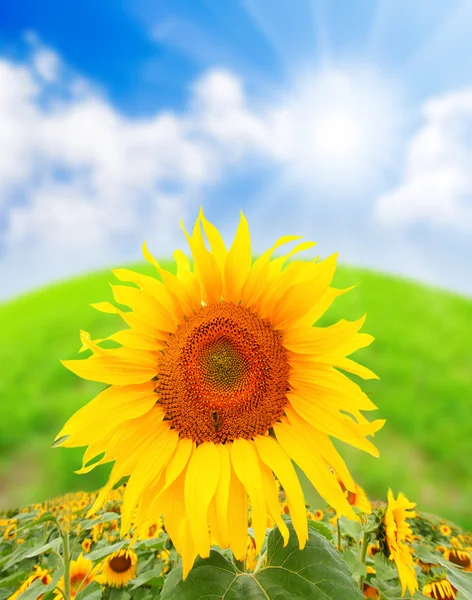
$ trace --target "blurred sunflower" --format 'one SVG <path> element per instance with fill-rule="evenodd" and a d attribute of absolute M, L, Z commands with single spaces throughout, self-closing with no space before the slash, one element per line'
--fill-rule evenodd
<path fill-rule="evenodd" d="M 471 556 L 469 552 L 464 550 L 454 549 L 447 549 L 444 553 L 444 557 L 448 560 L 454 564 L 463 568 L 464 570 L 469 572 L 472 571 L 472 565 Z"/>
<path fill-rule="evenodd" d="M 93 567 L 92 561 L 83 557 L 82 552 L 76 560 L 71 560 L 70 565 L 70 586 L 71 598 L 75 598 L 78 592 L 84 589 L 89 584 L 96 579 L 96 573 L 97 569 Z M 55 598 L 58 600 L 63 598 L 64 584 L 64 576 L 59 581 L 57 587 L 58 589 L 55 593 Z"/>
<path fill-rule="evenodd" d="M 350 505 L 356 507 L 360 511 L 366 514 L 372 514 L 372 507 L 370 502 L 364 490 L 356 482 L 354 491 L 348 490 L 347 491 L 346 487 L 340 479 L 337 479 Z"/>
<path fill-rule="evenodd" d="M 395 562 L 399 575 L 402 588 L 402 596 L 407 588 L 413 596 L 418 588 L 418 583 L 414 567 L 414 562 L 411 548 L 404 543 L 412 537 L 412 531 L 405 519 L 413 518 L 417 515 L 413 510 L 416 504 L 409 501 L 404 494 L 400 493 L 396 500 L 391 490 L 388 491 L 388 503 L 383 523 L 383 531 L 384 539 L 379 541 L 387 547 L 383 550 L 390 559 Z"/>
<path fill-rule="evenodd" d="M 448 580 L 442 579 L 443 580 L 434 581 L 427 584 L 423 587 L 422 592 L 426 597 L 432 598 L 436 600 L 454 600 L 457 595 L 457 590 L 452 586 Z"/>
<path fill-rule="evenodd" d="M 106 350 L 82 331 L 82 350 L 92 350 L 89 359 L 64 361 L 65 366 L 81 377 L 110 385 L 91 402 L 76 413 L 59 433 L 56 443 L 71 447 L 87 445 L 82 474 L 105 462 L 116 461 L 109 479 L 89 513 L 95 512 L 103 503 L 110 489 L 124 476 L 130 475 L 123 501 L 121 534 L 127 533 L 137 507 L 134 524 L 155 522 L 162 513 L 166 529 L 183 560 L 184 578 L 198 555 L 208 557 L 210 549 L 210 533 L 222 548 L 230 547 L 239 561 L 247 552 L 247 510 L 250 501 L 256 548 L 259 553 L 266 534 L 267 513 L 276 522 L 287 544 L 289 532 L 281 516 L 273 472 L 283 487 L 300 548 L 304 547 L 308 536 L 304 495 L 291 460 L 296 461 L 326 501 L 340 514 L 357 519 L 334 474 L 338 473 L 348 491 L 357 490 L 346 466 L 330 439 L 330 435 L 378 457 L 377 448 L 366 438 L 382 428 L 383 419 L 369 423 L 360 411 L 376 409 L 374 403 L 340 369 L 369 380 L 375 375 L 346 356 L 372 342 L 372 337 L 359 331 L 364 321 L 341 321 L 329 327 L 311 327 L 338 296 L 346 291 L 330 287 L 335 269 L 335 255 L 323 261 L 289 260 L 295 253 L 312 247 L 314 243 L 300 243 L 286 255 L 273 259 L 272 254 L 279 247 L 299 238 L 292 236 L 282 238 L 252 264 L 248 224 L 242 215 L 232 246 L 228 251 L 218 230 L 200 213 L 191 235 L 185 232 L 193 257 L 194 269 L 182 251 L 176 251 L 177 274 L 164 270 L 144 245 L 144 257 L 155 266 L 160 280 L 125 269 L 114 270 L 117 279 L 138 286 L 112 285 L 115 302 L 131 309 L 128 313 L 107 302 L 93 305 L 99 310 L 120 315 L 129 327 L 109 337 L 122 346 Z M 88 462 L 104 453 L 93 465 Z"/>
<path fill-rule="evenodd" d="M 442 524 L 440 527 L 440 531 L 442 535 L 446 537 L 450 537 L 452 533 L 452 532 L 451 528 L 447 525 L 446 524 Z"/>
<path fill-rule="evenodd" d="M 376 588 L 371 585 L 367 583 L 363 583 L 363 595 L 367 598 L 369 598 L 374 600 L 378 600 L 380 595 L 380 593 Z"/>
<path fill-rule="evenodd" d="M 99 582 L 109 586 L 118 588 L 126 584 L 135 577 L 136 573 L 137 555 L 132 549 L 121 549 L 108 556 L 101 565 L 101 573 L 98 577 Z"/>
<path fill-rule="evenodd" d="M 8 600 L 15 600 L 25 591 L 37 580 L 39 579 L 43 585 L 48 585 L 52 580 L 51 576 L 47 569 L 43 569 L 38 566 L 34 566 L 32 574 L 31 574 L 15 593 L 10 596 Z"/>

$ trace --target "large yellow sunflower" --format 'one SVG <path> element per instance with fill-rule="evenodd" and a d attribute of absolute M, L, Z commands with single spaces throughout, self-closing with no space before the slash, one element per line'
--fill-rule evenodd
<path fill-rule="evenodd" d="M 266 532 L 267 514 L 276 522 L 287 544 L 289 532 L 281 517 L 274 474 L 283 487 L 301 549 L 307 540 L 307 522 L 304 496 L 291 460 L 298 464 L 328 503 L 340 514 L 357 519 L 336 478 L 340 478 L 348 491 L 356 492 L 354 481 L 331 441 L 330 435 L 376 456 L 379 452 L 367 437 L 378 431 L 385 421 L 368 422 L 362 413 L 377 407 L 341 370 L 368 379 L 376 376 L 346 356 L 372 342 L 372 336 L 359 332 L 364 319 L 352 322 L 342 320 L 328 328 L 312 326 L 343 291 L 330 286 L 335 270 L 335 255 L 321 261 L 289 260 L 295 253 L 312 247 L 314 243 L 300 243 L 285 255 L 273 259 L 274 250 L 299 237 L 283 237 L 252 264 L 249 229 L 242 214 L 233 244 L 228 251 L 219 232 L 200 212 L 191 235 L 185 232 L 193 258 L 193 267 L 183 252 L 175 251 L 176 275 L 163 268 L 143 245 L 144 257 L 155 266 L 159 279 L 124 269 L 113 272 L 120 281 L 134 285 L 112 285 L 115 302 L 129 308 L 128 312 L 108 302 L 93 305 L 101 311 L 120 315 L 129 327 L 107 338 L 121 346 L 107 350 L 85 332 L 81 332 L 82 348 L 93 352 L 87 360 L 67 360 L 63 365 L 81 377 L 110 385 L 66 423 L 55 443 L 70 447 L 87 445 L 81 472 L 87 472 L 103 462 L 115 461 L 109 480 L 89 513 L 100 508 L 111 488 L 124 476 L 130 476 L 123 499 L 122 534 L 127 532 L 131 523 L 154 523 L 162 514 L 166 529 L 182 557 L 185 577 L 197 556 L 208 557 L 211 537 L 222 547 L 230 547 L 239 561 L 247 552 L 247 510 L 250 502 L 256 547 L 259 552 Z M 104 453 L 94 464 L 89 462 Z"/>
<path fill-rule="evenodd" d="M 389 558 L 394 561 L 397 567 L 402 588 L 403 596 L 407 587 L 413 596 L 418 588 L 418 583 L 414 566 L 414 562 L 412 550 L 405 542 L 411 539 L 412 531 L 406 520 L 416 516 L 414 509 L 416 504 L 408 500 L 404 494 L 400 493 L 396 500 L 391 490 L 388 491 L 388 505 L 384 519 L 385 533 L 385 540 L 388 548 Z"/>

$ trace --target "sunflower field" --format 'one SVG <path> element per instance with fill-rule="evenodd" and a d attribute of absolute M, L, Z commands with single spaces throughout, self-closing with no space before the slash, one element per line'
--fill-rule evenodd
<path fill-rule="evenodd" d="M 402 579 L 395 558 L 396 546 L 404 545 L 411 560 L 410 587 L 419 589 L 412 593 L 407 589 L 404 598 L 466 599 L 472 597 L 472 535 L 451 523 L 430 515 L 405 510 L 390 497 L 390 512 L 405 535 L 398 536 L 390 530 L 388 504 L 384 502 L 370 503 L 360 489 L 356 498 L 350 498 L 360 522 L 339 518 L 331 507 L 308 512 L 308 540 L 304 551 L 298 549 L 283 491 L 279 494 L 280 508 L 291 536 L 288 545 L 284 547 L 280 531 L 269 522 L 261 553 L 256 553 L 250 514 L 248 523 L 247 552 L 244 561 L 236 561 L 229 552 L 213 547 L 208 559 L 198 559 L 186 580 L 182 580 L 182 569 L 178 554 L 161 521 L 138 531 L 133 525 L 124 537 L 120 537 L 121 509 L 125 485 L 109 492 L 103 507 L 90 519 L 86 516 L 98 494 L 81 493 L 66 495 L 43 504 L 28 506 L 14 512 L 0 514 L 0 599 L 53 600 L 68 597 L 78 599 L 151 600 L 155 598 L 193 600 L 205 597 L 222 599 L 305 598 L 337 600 L 352 600 L 363 597 L 390 600 L 402 597 Z M 66 570 L 69 577 L 69 589 L 65 591 Z"/>
<path fill-rule="evenodd" d="M 416 503 L 388 489 L 386 502 L 371 502 L 346 465 L 333 438 L 376 458 L 380 454 L 372 439 L 385 425 L 384 418 L 367 419 L 378 407 L 363 389 L 363 381 L 378 379 L 377 374 L 350 356 L 373 343 L 374 337 L 363 330 L 365 317 L 321 327 L 319 320 L 335 300 L 352 290 L 333 286 L 337 257 L 301 261 L 293 256 L 314 246 L 292 235 L 281 238 L 268 250 L 253 261 L 248 223 L 242 214 L 232 246 L 227 249 L 222 237 L 201 211 L 191 233 L 185 230 L 192 261 L 180 249 L 175 252 L 176 271 L 168 271 L 143 245 L 144 258 L 155 268 L 155 277 L 124 268 L 112 271 L 120 283 L 112 285 L 113 302 L 95 302 L 94 309 L 120 318 L 125 328 L 99 339 L 83 329 L 80 334 L 82 358 L 62 360 L 62 365 L 83 379 L 106 385 L 99 394 L 70 417 L 57 434 L 53 447 L 86 448 L 79 474 L 86 474 L 102 464 L 113 464 L 107 483 L 96 493 L 71 494 L 0 515 L 0 599 L 109 599 L 334 600 L 418 598 L 472 600 L 472 535 L 452 523 L 417 511 Z M 309 508 L 300 472 L 317 491 L 325 506 Z M 273 255 L 287 244 L 294 245 L 285 255 Z"/>

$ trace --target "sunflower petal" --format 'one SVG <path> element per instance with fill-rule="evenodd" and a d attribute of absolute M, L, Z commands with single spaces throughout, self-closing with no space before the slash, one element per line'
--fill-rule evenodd
<path fill-rule="evenodd" d="M 190 530 L 192 534 L 198 554 L 203 558 L 209 557 L 210 545 L 208 527 L 208 511 L 209 505 L 215 493 L 218 482 L 220 467 L 220 455 L 214 444 L 210 442 L 204 442 L 197 447 L 189 462 L 185 482 L 185 506 L 190 525 Z"/>

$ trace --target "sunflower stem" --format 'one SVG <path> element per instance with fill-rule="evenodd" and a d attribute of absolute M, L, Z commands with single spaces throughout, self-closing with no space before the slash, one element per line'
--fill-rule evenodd
<path fill-rule="evenodd" d="M 339 517 L 337 520 L 337 547 L 339 552 L 341 553 L 342 551 L 342 544 L 341 531 Z"/>
<path fill-rule="evenodd" d="M 63 543 L 63 549 L 64 571 L 64 596 L 65 600 L 70 600 L 70 558 L 69 535 L 69 531 L 64 531 L 62 535 Z"/>
<path fill-rule="evenodd" d="M 365 564 L 367 549 L 371 536 L 370 532 L 364 530 L 364 534 L 360 553 L 360 561 L 364 566 Z M 360 574 L 359 583 L 359 588 L 362 592 L 363 588 L 364 580 L 364 576 Z"/>

